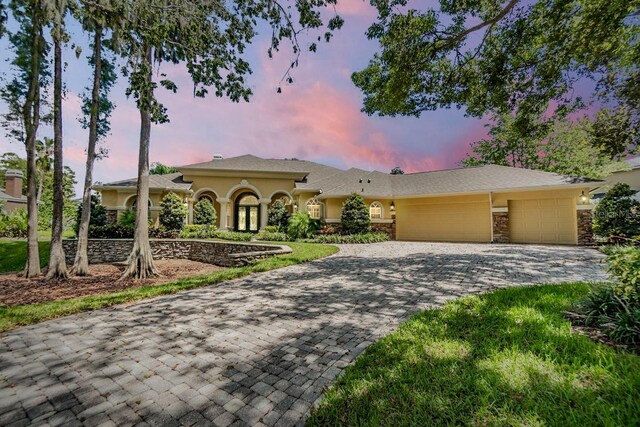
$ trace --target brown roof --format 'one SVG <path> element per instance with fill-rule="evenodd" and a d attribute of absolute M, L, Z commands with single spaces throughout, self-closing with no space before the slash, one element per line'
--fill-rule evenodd
<path fill-rule="evenodd" d="M 366 197 L 396 197 L 422 195 L 453 194 L 524 189 L 593 183 L 599 181 L 580 178 L 575 178 L 547 172 L 502 166 L 492 165 L 399 175 L 392 175 L 377 171 L 370 171 L 354 168 L 344 170 L 304 160 L 290 159 L 264 159 L 250 154 L 226 159 L 216 159 L 206 162 L 182 166 L 177 168 L 184 171 L 196 169 L 218 171 L 242 171 L 284 173 L 300 173 L 300 180 L 295 184 L 297 190 L 321 193 L 320 198 L 335 197 L 344 197 L 354 193 L 360 194 Z M 150 187 L 188 191 L 191 184 L 183 181 L 181 173 L 163 175 L 150 175 Z M 136 178 L 102 185 L 95 188 L 112 187 L 136 187 Z"/>
<path fill-rule="evenodd" d="M 21 197 L 15 197 L 10 195 L 4 191 L 5 190 L 0 189 L 0 200 L 12 202 L 17 203 L 26 203 L 28 198 L 24 195 L 19 196 Z"/>

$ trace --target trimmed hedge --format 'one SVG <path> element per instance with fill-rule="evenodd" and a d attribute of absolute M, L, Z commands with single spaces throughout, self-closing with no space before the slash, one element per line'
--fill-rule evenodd
<path fill-rule="evenodd" d="M 267 241 L 287 242 L 294 241 L 287 233 L 279 232 L 268 231 L 264 231 L 256 234 L 256 240 Z"/>
<path fill-rule="evenodd" d="M 213 238 L 217 237 L 217 227 L 213 225 L 195 224 L 189 224 L 191 225 L 186 225 L 180 234 L 180 238 L 199 238 L 197 239 Z"/>
<path fill-rule="evenodd" d="M 388 234 L 384 233 L 368 233 L 364 234 L 340 235 L 335 234 L 319 235 L 307 241 L 316 243 L 331 244 L 360 244 L 384 242 L 389 240 Z"/>

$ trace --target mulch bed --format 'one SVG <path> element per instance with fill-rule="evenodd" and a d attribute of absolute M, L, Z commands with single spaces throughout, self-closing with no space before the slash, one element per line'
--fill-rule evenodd
<path fill-rule="evenodd" d="M 611 339 L 603 330 L 596 327 L 584 326 L 584 316 L 577 313 L 569 312 L 565 312 L 565 316 L 571 323 L 572 330 L 578 334 L 585 335 L 594 341 L 605 345 L 635 354 L 640 356 L 640 346 L 634 346 L 621 344 Z"/>
<path fill-rule="evenodd" d="M 224 268 L 209 264 L 186 260 L 155 260 L 155 264 L 161 275 L 160 277 L 142 280 L 117 280 L 125 270 L 125 263 L 105 264 L 90 265 L 90 276 L 84 277 L 71 277 L 65 280 L 46 280 L 44 276 L 34 279 L 26 279 L 15 273 L 0 275 L 0 306 L 14 306 L 41 303 L 58 300 L 64 300 L 78 297 L 112 293 L 132 288 L 153 285 L 158 285 L 170 282 L 180 278 L 209 274 Z"/>

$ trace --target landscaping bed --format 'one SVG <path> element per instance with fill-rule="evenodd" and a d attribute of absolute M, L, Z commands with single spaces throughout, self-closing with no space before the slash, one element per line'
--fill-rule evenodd
<path fill-rule="evenodd" d="M 224 268 L 205 263 L 187 260 L 156 260 L 154 264 L 162 276 L 143 280 L 116 280 L 124 271 L 126 263 L 98 264 L 90 266 L 90 276 L 81 277 L 77 276 L 72 276 L 65 280 L 46 280 L 44 276 L 34 279 L 26 279 L 15 273 L 0 275 L 0 306 L 15 306 L 71 299 L 78 297 L 112 293 L 132 288 L 164 284 L 182 278 L 204 275 L 219 271 Z"/>

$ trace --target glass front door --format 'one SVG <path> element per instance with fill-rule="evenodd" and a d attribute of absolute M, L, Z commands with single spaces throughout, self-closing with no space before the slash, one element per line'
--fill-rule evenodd
<path fill-rule="evenodd" d="M 242 194 L 238 199 L 236 205 L 236 230 L 242 232 L 257 232 L 259 229 L 259 224 L 260 220 L 259 215 L 259 207 L 258 200 L 253 194 Z"/>

